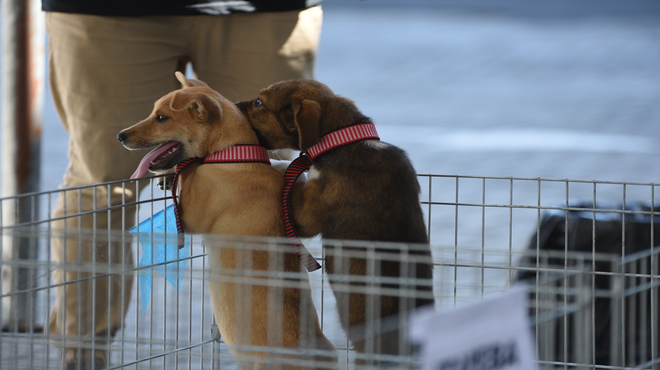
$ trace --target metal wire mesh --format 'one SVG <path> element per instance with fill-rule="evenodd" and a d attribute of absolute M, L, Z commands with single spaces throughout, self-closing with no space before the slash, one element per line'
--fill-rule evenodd
<path fill-rule="evenodd" d="M 540 368 L 607 368 L 611 369 L 660 368 L 659 305 L 659 253 L 655 245 L 655 184 L 539 179 L 419 175 L 423 190 L 421 197 L 431 239 L 434 267 L 433 292 L 437 307 L 450 306 L 504 289 L 519 280 L 528 282 L 530 293 L 530 317 L 536 337 L 537 353 Z M 186 263 L 185 270 L 171 270 L 163 263 L 152 265 L 133 264 L 144 250 L 128 232 L 100 224 L 93 230 L 52 228 L 52 206 L 62 191 L 70 195 L 91 188 L 106 195 L 118 188 L 138 195 L 135 201 L 71 212 L 67 218 L 118 211 L 137 214 L 138 223 L 169 205 L 169 196 L 151 184 L 144 192 L 136 180 L 1 198 L 2 213 L 30 209 L 30 221 L 17 225 L 0 224 L 2 255 L 2 335 L 0 339 L 0 367 L 10 369 L 59 369 L 64 362 L 58 347 L 64 344 L 89 351 L 107 351 L 109 369 L 195 369 L 238 368 L 236 355 L 218 334 L 208 288 L 212 281 L 252 286 L 289 287 L 309 279 L 309 289 L 324 335 L 336 346 L 338 368 L 353 368 L 356 356 L 340 324 L 334 294 L 327 275 L 322 270 L 299 277 L 278 272 L 221 271 L 208 263 L 208 248 L 273 252 L 287 243 L 280 240 L 187 237 L 192 244 L 188 255 L 176 261 Z M 125 318 L 119 326 L 97 331 L 97 335 L 61 335 L 48 330 L 49 314 L 56 301 L 52 272 L 64 269 L 78 273 L 77 278 L 64 284 L 89 282 L 89 290 L 65 299 L 82 307 L 88 304 L 103 317 L 105 307 L 95 307 L 95 289 L 106 281 L 119 281 L 128 289 L 118 293 L 127 300 L 117 305 Z M 370 260 L 393 258 L 404 263 L 415 246 L 308 239 L 304 245 L 324 264 L 328 251 Z M 421 283 L 405 272 L 392 281 L 378 277 L 377 263 L 366 277 L 344 276 L 346 292 L 398 296 L 404 301 L 422 293 L 406 288 Z M 55 260 L 49 249 L 56 238 L 74 239 L 98 248 L 114 243 L 125 244 L 130 255 L 108 262 L 99 256 L 87 263 Z M 268 346 L 244 349 L 270 354 L 268 365 L 276 367 L 288 363 L 299 367 L 328 366 L 315 361 L 315 351 Z M 388 326 L 405 329 L 408 317 L 402 317 L 394 323 L 376 322 L 363 330 L 374 335 Z M 377 358 L 401 366 L 415 365 L 416 356 L 401 356 Z M 251 310 L 249 306 L 231 308 L 245 314 Z M 380 253 L 389 247 L 399 254 Z M 151 297 L 145 305 L 144 287 Z M 375 300 L 370 307 L 377 311 Z M 361 247 L 358 251 L 346 247 Z"/>

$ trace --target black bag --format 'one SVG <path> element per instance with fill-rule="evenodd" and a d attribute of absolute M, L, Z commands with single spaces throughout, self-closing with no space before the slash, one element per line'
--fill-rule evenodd
<path fill-rule="evenodd" d="M 567 252 L 591 252 L 613 254 L 621 263 L 618 267 L 596 259 L 595 265 L 587 259 L 586 265 L 594 275 L 595 290 L 609 291 L 614 279 L 621 277 L 606 274 L 617 270 L 636 276 L 624 278 L 624 287 L 628 288 L 625 297 L 596 297 L 594 309 L 594 330 L 595 364 L 619 366 L 644 364 L 651 360 L 653 334 L 655 344 L 656 356 L 660 356 L 660 340 L 657 327 L 660 323 L 660 304 L 658 284 L 658 258 L 660 248 L 652 248 L 660 244 L 660 215 L 651 214 L 659 205 L 652 207 L 648 204 L 626 204 L 625 211 L 622 204 L 598 204 L 595 209 L 592 202 L 572 202 L 568 209 L 580 208 L 572 211 L 552 210 L 543 215 L 538 231 L 531 239 L 527 248 L 531 251 L 548 250 Z M 574 343 L 568 343 L 568 354 L 564 350 L 564 339 L 570 340 L 574 337 L 570 331 L 579 329 L 569 328 L 569 333 L 564 334 L 558 323 L 555 347 L 555 358 L 545 360 L 566 361 L 575 361 Z M 519 272 L 515 279 L 533 284 L 537 273 L 532 269 Z M 521 259 L 520 267 L 537 267 L 537 258 L 534 252 Z M 612 305 L 614 298 L 619 306 L 615 307 L 622 316 L 612 327 Z M 558 257 L 551 261 L 544 261 L 551 265 L 564 266 L 564 260 Z M 611 333 L 619 333 L 622 338 L 612 338 Z M 651 311 L 656 317 L 652 328 Z M 614 357 L 612 351 L 619 351 Z"/>

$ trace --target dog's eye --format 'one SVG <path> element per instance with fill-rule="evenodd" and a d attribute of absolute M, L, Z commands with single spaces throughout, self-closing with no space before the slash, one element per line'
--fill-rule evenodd
<path fill-rule="evenodd" d="M 155 120 L 158 122 L 164 122 L 168 120 L 169 118 L 169 117 L 161 115 L 157 115 L 159 116 L 156 116 Z"/>
<path fill-rule="evenodd" d="M 263 105 L 262 101 L 258 98 L 255 101 L 254 105 L 255 107 L 259 107 Z"/>

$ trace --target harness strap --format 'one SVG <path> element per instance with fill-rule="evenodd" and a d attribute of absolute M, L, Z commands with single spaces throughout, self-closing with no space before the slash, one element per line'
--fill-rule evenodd
<path fill-rule="evenodd" d="M 369 139 L 379 140 L 379 138 L 374 123 L 362 123 L 337 130 L 327 134 L 322 137 L 320 142 L 306 150 L 312 161 L 314 161 L 316 157 L 332 149 L 351 143 Z"/>
<path fill-rule="evenodd" d="M 197 158 L 188 159 L 178 164 L 175 171 L 174 178 L 171 191 L 173 201 L 175 218 L 176 222 L 177 232 L 177 240 L 178 248 L 180 249 L 184 247 L 184 235 L 182 223 L 180 215 L 177 193 L 177 190 L 179 175 L 183 169 L 192 163 L 203 162 L 203 158 Z"/>
<path fill-rule="evenodd" d="M 215 153 L 204 158 L 190 158 L 178 164 L 176 168 L 174 180 L 172 186 L 172 196 L 177 229 L 177 242 L 180 249 L 184 247 L 184 233 L 179 209 L 178 198 L 176 194 L 178 185 L 179 176 L 182 170 L 192 163 L 261 163 L 270 164 L 267 150 L 263 147 L 256 145 L 236 145 Z M 301 243 L 292 243 L 296 253 L 308 271 L 314 271 L 321 267 L 309 252 L 305 248 Z M 291 218 L 284 217 L 288 237 L 289 233 L 286 220 Z M 287 215 L 289 211 L 288 207 L 283 209 Z M 299 172 L 296 178 L 304 171 Z M 289 227 L 293 228 L 292 223 Z M 292 184 L 296 181 L 294 178 Z M 290 194 L 290 187 L 288 191 Z"/>
<path fill-rule="evenodd" d="M 295 230 L 292 219 L 290 209 L 290 201 L 291 191 L 296 180 L 303 172 L 310 168 L 312 162 L 307 155 L 301 155 L 292 162 L 288 167 L 284 176 L 285 183 L 282 194 L 283 217 L 286 236 L 292 240 L 292 244 L 302 263 L 309 272 L 318 270 L 321 266 L 311 255 L 302 244 L 299 239 Z"/>
<path fill-rule="evenodd" d="M 294 248 L 306 268 L 310 272 L 315 271 L 321 267 L 307 251 L 299 239 L 295 230 L 290 209 L 290 203 L 291 191 L 295 182 L 302 173 L 310 168 L 314 161 L 314 159 L 323 153 L 343 145 L 368 139 L 374 139 L 379 140 L 374 123 L 363 123 L 338 130 L 323 136 L 320 142 L 308 149 L 292 162 L 288 167 L 284 175 L 285 183 L 282 195 L 283 216 L 286 234 L 292 241 Z"/>

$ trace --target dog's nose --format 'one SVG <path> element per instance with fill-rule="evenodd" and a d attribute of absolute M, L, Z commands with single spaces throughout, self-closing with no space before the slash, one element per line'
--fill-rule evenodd
<path fill-rule="evenodd" d="M 127 134 L 123 131 L 122 131 L 117 134 L 117 136 L 118 140 L 123 143 L 126 139 L 127 138 Z"/>

